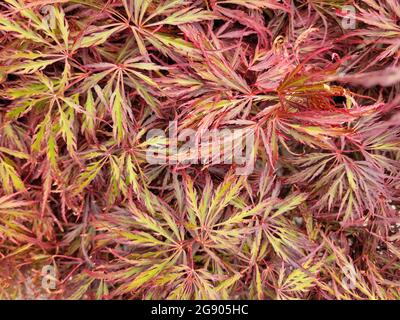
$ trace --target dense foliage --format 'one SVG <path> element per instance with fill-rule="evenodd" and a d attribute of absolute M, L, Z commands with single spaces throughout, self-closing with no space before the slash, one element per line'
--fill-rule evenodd
<path fill-rule="evenodd" d="M 0 298 L 151 299 L 400 299 L 400 174 L 400 3 L 396 0 L 3 0 L 0 4 Z M 170 143 L 160 137 L 145 138 L 150 129 L 168 130 L 174 120 L 178 134 L 188 128 L 199 130 L 248 127 L 255 135 L 252 153 L 254 168 L 249 175 L 236 175 L 236 164 L 186 163 L 151 164 L 146 157 L 147 149 Z M 56 287 L 45 287 L 43 269 L 52 266 Z M 347 5 L 354 9 L 355 17 L 342 8 Z"/>

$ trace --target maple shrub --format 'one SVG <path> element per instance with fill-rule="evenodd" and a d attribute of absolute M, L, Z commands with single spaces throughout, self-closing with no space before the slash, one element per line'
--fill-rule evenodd
<path fill-rule="evenodd" d="M 396 299 L 400 299 L 400 6 L 397 0 L 1 0 L 0 5 L 0 299 Z M 225 140 L 202 143 L 208 131 Z M 212 158 L 203 157 L 206 151 L 212 152 Z M 200 140 L 202 152 L 197 152 Z"/>

